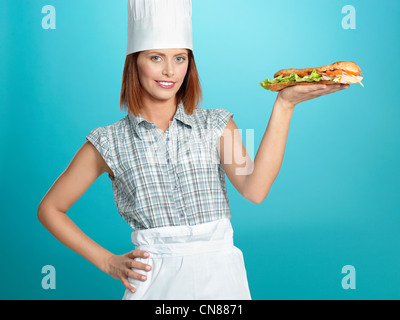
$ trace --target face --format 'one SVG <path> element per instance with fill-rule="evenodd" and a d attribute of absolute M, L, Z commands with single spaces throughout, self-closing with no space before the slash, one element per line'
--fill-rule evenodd
<path fill-rule="evenodd" d="M 188 67 L 188 49 L 158 49 L 156 50 L 148 50 L 140 52 L 137 61 L 138 72 L 140 82 L 145 92 L 146 98 L 147 98 L 153 101 L 175 101 L 175 96 L 184 81 Z"/>

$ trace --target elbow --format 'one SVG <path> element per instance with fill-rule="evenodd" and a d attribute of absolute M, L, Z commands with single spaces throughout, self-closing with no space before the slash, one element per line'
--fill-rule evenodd
<path fill-rule="evenodd" d="M 46 206 L 45 206 L 43 202 L 41 202 L 37 210 L 37 218 L 42 225 L 45 225 L 46 219 L 46 218 L 48 215 L 49 208 Z"/>
<path fill-rule="evenodd" d="M 66 214 L 66 210 L 65 212 L 58 209 L 53 205 L 47 202 L 42 201 L 39 206 L 37 210 L 37 218 L 41 224 L 45 227 L 46 227 L 48 223 L 52 218 L 55 214 L 61 213 Z"/>
<path fill-rule="evenodd" d="M 248 184 L 244 186 L 242 195 L 248 200 L 255 204 L 261 204 L 267 197 L 271 188 L 272 184 L 272 183 L 267 185 L 265 184 L 261 186 L 251 185 L 251 186 Z"/>
<path fill-rule="evenodd" d="M 262 198 L 258 198 L 252 201 L 253 203 L 257 204 L 261 204 L 266 198 L 266 196 Z"/>
<path fill-rule="evenodd" d="M 248 196 L 249 195 L 245 196 L 245 198 L 255 204 L 260 204 L 266 199 L 267 195 L 259 196 L 256 195 Z"/>
<path fill-rule="evenodd" d="M 41 224 L 43 224 L 44 216 L 44 210 L 42 205 L 39 205 L 38 209 L 37 210 L 37 218 Z"/>

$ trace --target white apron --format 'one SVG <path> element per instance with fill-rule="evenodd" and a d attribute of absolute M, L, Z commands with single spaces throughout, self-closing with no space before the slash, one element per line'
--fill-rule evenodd
<path fill-rule="evenodd" d="M 129 282 L 135 287 L 137 292 L 133 293 L 126 289 L 123 300 L 137 300 L 141 299 L 158 300 L 251 300 L 242 252 L 233 245 L 233 230 L 229 219 L 225 218 L 214 222 L 191 226 L 181 226 L 165 227 L 142 230 L 132 232 L 132 241 L 135 245 L 135 249 L 144 250 L 150 253 L 150 258 L 136 258 L 136 260 L 152 266 L 152 270 L 147 272 L 143 270 L 133 269 L 132 270 L 148 276 L 146 281 L 128 278 Z"/>

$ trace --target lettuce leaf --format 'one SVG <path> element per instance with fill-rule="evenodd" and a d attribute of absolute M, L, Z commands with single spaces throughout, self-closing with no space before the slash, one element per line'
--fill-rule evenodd
<path fill-rule="evenodd" d="M 290 74 L 289 76 L 283 77 L 283 75 L 281 75 L 271 80 L 270 81 L 267 77 L 263 82 L 258 83 L 267 90 L 269 90 L 267 86 L 268 84 L 281 83 L 293 81 L 299 82 L 303 82 L 307 81 L 308 82 L 317 82 L 324 79 L 323 78 L 321 74 L 320 74 L 314 69 L 311 74 L 304 77 L 301 77 L 294 73 Z"/>

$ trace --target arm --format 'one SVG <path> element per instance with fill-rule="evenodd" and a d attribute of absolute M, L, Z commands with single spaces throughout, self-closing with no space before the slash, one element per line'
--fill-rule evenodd
<path fill-rule="evenodd" d="M 265 199 L 280 170 L 283 160 L 289 129 L 290 122 L 293 114 L 294 108 L 290 108 L 286 102 L 280 99 L 279 94 L 273 106 L 273 108 L 270 119 L 254 160 L 254 168 L 253 172 L 245 177 L 244 184 L 245 192 L 253 197 L 255 203 L 259 204 Z"/>
<path fill-rule="evenodd" d="M 136 250 L 121 256 L 116 256 L 95 242 L 80 230 L 77 226 L 66 214 L 69 209 L 83 194 L 98 177 L 105 172 L 113 174 L 96 148 L 90 142 L 86 142 L 78 151 L 67 168 L 55 182 L 40 203 L 37 214 L 39 220 L 46 229 L 56 237 L 59 241 L 95 265 L 101 270 L 114 277 L 121 280 L 127 289 L 134 290 L 129 284 L 127 280 L 127 276 L 139 279 L 140 275 L 129 269 L 132 268 L 144 269 L 146 265 L 132 260 L 136 257 L 144 257 L 144 253 Z"/>
<path fill-rule="evenodd" d="M 267 194 L 272 184 L 276 178 L 283 160 L 283 156 L 286 144 L 290 121 L 293 113 L 293 109 L 284 108 L 282 100 L 277 99 L 274 105 L 270 120 L 253 163 L 244 146 L 237 127 L 234 121 L 231 118 L 220 139 L 220 157 L 225 171 L 229 179 L 241 195 L 252 202 L 258 204 L 263 200 L 264 194 Z"/>
<path fill-rule="evenodd" d="M 268 193 L 280 170 L 283 160 L 291 118 L 295 107 L 298 103 L 347 88 L 349 85 L 312 85 L 308 86 L 293 86 L 280 91 L 274 104 L 271 116 L 253 163 L 244 148 L 240 134 L 235 133 L 236 126 L 231 118 L 220 139 L 220 144 L 219 148 L 221 161 L 229 179 L 238 191 L 247 199 L 255 203 L 259 204 L 267 197 Z M 239 169 L 245 168 L 245 174 L 239 173 Z M 226 160 L 231 157 L 233 160 L 231 164 Z"/>

